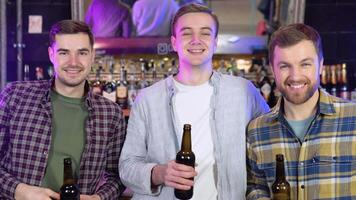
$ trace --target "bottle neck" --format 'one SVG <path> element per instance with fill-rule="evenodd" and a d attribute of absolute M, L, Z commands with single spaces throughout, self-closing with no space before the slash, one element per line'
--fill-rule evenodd
<path fill-rule="evenodd" d="M 184 130 L 183 135 L 181 147 L 181 151 L 186 151 L 184 152 L 191 151 L 191 132 L 187 130 Z"/>
<path fill-rule="evenodd" d="M 71 168 L 71 163 L 65 163 L 64 166 L 63 182 L 63 184 L 73 184 L 75 183 L 73 175 L 72 166 Z"/>
<path fill-rule="evenodd" d="M 276 179 L 280 180 L 284 180 L 286 179 L 285 174 L 285 172 L 284 161 L 277 161 L 276 166 Z"/>

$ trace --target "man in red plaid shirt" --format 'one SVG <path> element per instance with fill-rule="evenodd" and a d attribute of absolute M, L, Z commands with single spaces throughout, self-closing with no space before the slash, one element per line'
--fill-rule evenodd
<path fill-rule="evenodd" d="M 72 158 L 72 165 L 76 181 L 81 193 L 81 199 L 117 199 L 124 188 L 119 178 L 117 165 L 125 134 L 125 121 L 120 107 L 101 96 L 95 95 L 89 90 L 89 86 L 86 80 L 95 56 L 93 45 L 94 41 L 93 36 L 89 28 L 85 23 L 71 20 L 63 20 L 53 25 L 50 31 L 50 46 L 48 50 L 50 59 L 54 67 L 55 75 L 52 80 L 14 82 L 7 85 L 0 95 L 0 199 L 29 199 L 33 200 L 40 199 L 59 199 L 58 191 L 63 182 L 63 159 L 68 157 Z"/>

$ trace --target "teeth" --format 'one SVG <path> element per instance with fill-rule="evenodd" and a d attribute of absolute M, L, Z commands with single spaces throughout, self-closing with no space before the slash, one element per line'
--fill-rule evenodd
<path fill-rule="evenodd" d="M 301 88 L 305 85 L 303 84 L 299 84 L 297 85 L 290 85 L 290 87 L 297 89 Z"/>
<path fill-rule="evenodd" d="M 188 51 L 195 53 L 200 53 L 204 51 L 201 49 L 191 49 Z"/>

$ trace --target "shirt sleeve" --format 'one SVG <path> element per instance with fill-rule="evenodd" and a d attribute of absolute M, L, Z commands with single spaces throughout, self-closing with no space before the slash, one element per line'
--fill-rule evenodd
<path fill-rule="evenodd" d="M 20 182 L 11 174 L 7 171 L 5 166 L 6 162 L 6 158 L 5 154 L 7 153 L 9 146 L 8 147 L 9 141 L 9 122 L 11 117 L 10 112 L 11 111 L 9 103 L 11 99 L 12 93 L 11 85 L 7 85 L 4 89 L 0 94 L 0 184 L 0 199 L 13 199 L 14 197 L 15 190 L 17 186 Z"/>
<path fill-rule="evenodd" d="M 262 114 L 267 113 L 270 109 L 268 105 L 265 100 L 260 93 L 253 84 L 249 81 L 249 91 L 252 91 L 253 96 L 252 99 L 253 104 L 252 107 L 252 119 L 253 119 L 261 115 Z"/>
<path fill-rule="evenodd" d="M 252 147 L 251 140 L 249 137 L 251 134 L 251 127 L 249 124 L 247 134 L 247 153 L 246 151 L 247 158 L 247 162 L 246 166 L 247 170 L 247 185 L 246 200 L 255 200 L 265 198 L 270 198 L 269 191 L 269 187 L 267 183 L 266 176 L 263 170 L 259 169 L 257 163 L 257 157 Z"/>
<path fill-rule="evenodd" d="M 140 104 L 136 101 L 132 107 L 128 124 L 126 140 L 120 157 L 119 167 L 120 169 L 120 177 L 124 184 L 136 193 L 148 195 L 157 195 L 161 192 L 161 187 L 156 188 L 152 191 L 151 184 L 151 172 L 152 168 L 157 164 L 155 163 L 150 163 L 146 162 L 145 158 L 147 157 L 147 148 L 146 140 L 147 134 L 145 126 L 145 120 L 143 110 Z"/>
<path fill-rule="evenodd" d="M 121 110 L 117 113 L 118 115 L 113 122 L 114 126 L 114 133 L 108 145 L 107 159 L 106 170 L 104 176 L 104 180 L 105 180 L 104 184 L 100 186 L 96 192 L 101 198 L 103 200 L 107 200 L 120 197 L 118 196 L 123 192 L 125 188 L 121 181 L 119 177 L 119 170 L 117 165 L 122 147 L 125 139 L 125 126 L 126 126 L 124 117 Z"/>

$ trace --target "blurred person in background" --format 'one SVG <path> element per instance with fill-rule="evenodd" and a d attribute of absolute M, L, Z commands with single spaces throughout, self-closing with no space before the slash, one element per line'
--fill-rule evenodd
<path fill-rule="evenodd" d="M 137 36 L 170 36 L 170 25 L 172 17 L 174 16 L 179 7 L 175 0 L 137 0 L 133 6 L 132 11 L 132 19 L 135 30 Z"/>
<path fill-rule="evenodd" d="M 85 22 L 90 26 L 95 37 L 122 37 L 127 38 L 131 36 L 132 28 L 131 14 L 130 10 L 128 6 L 118 0 L 93 0 L 89 6 L 85 18 Z"/>

